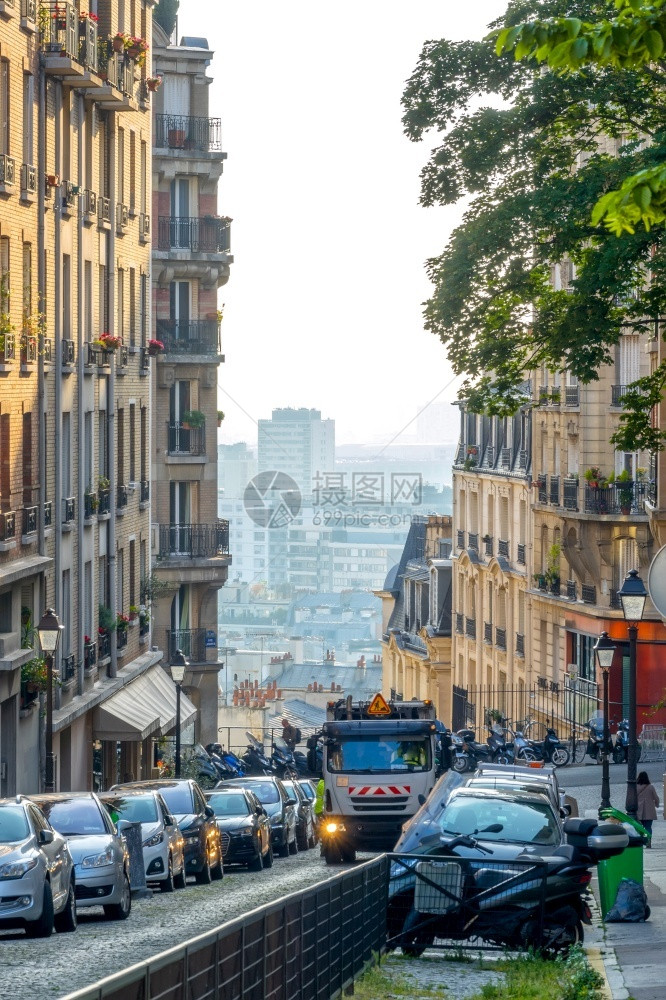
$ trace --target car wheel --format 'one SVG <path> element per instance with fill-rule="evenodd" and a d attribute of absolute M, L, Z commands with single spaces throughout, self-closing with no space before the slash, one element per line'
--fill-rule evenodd
<path fill-rule="evenodd" d="M 315 849 L 317 842 L 316 832 L 313 827 L 312 834 L 308 840 L 307 845 L 307 849 Z"/>
<path fill-rule="evenodd" d="M 305 851 L 308 849 L 309 845 L 307 834 L 307 830 L 303 830 L 299 829 L 297 832 L 297 836 L 296 839 L 299 851 Z"/>
<path fill-rule="evenodd" d="M 46 882 L 44 886 L 43 897 L 43 904 L 41 917 L 37 920 L 29 922 L 26 926 L 26 932 L 28 936 L 33 938 L 50 937 L 53 931 L 54 925 L 54 914 L 52 893 L 50 883 Z"/>
<path fill-rule="evenodd" d="M 552 757 L 552 762 L 555 767 L 562 767 L 568 765 L 570 758 L 570 754 L 568 749 L 564 747 L 558 747 L 553 750 Z"/>
<path fill-rule="evenodd" d="M 169 854 L 167 877 L 160 882 L 160 890 L 164 893 L 172 893 L 175 888 L 174 878 L 173 873 L 172 856 Z"/>
<path fill-rule="evenodd" d="M 103 907 L 105 915 L 109 920 L 125 920 L 130 915 L 131 909 L 131 891 L 129 879 L 125 872 L 122 893 L 120 903 L 108 905 Z"/>
<path fill-rule="evenodd" d="M 215 866 L 211 870 L 211 876 L 212 880 L 217 881 L 222 880 L 224 875 L 223 860 L 221 850 L 221 848 L 218 848 L 218 860 Z"/>
<path fill-rule="evenodd" d="M 290 850 L 288 840 L 285 840 L 280 846 L 278 850 L 279 856 L 285 858 L 288 856 Z"/>
<path fill-rule="evenodd" d="M 340 850 L 338 847 L 328 844 L 323 844 L 321 851 L 322 856 L 327 866 L 342 863 L 342 855 Z"/>
<path fill-rule="evenodd" d="M 625 756 L 624 752 L 624 748 L 620 746 L 614 746 L 612 756 L 614 764 L 620 764 L 624 762 Z"/>
<path fill-rule="evenodd" d="M 299 850 L 299 846 L 295 835 L 294 840 L 289 843 L 288 848 L 288 852 L 292 855 L 297 855 Z"/>
<path fill-rule="evenodd" d="M 195 876 L 196 883 L 200 885 L 206 885 L 211 883 L 212 879 L 211 869 L 208 854 L 206 854 L 203 867 Z"/>
<path fill-rule="evenodd" d="M 273 865 L 273 859 L 274 859 L 272 847 L 271 845 L 266 853 L 263 858 L 263 868 L 271 868 Z"/>
<path fill-rule="evenodd" d="M 56 931 L 60 933 L 76 931 L 77 925 L 77 918 L 75 889 L 74 880 L 70 881 L 68 896 L 64 910 L 54 918 L 54 923 Z"/>
<path fill-rule="evenodd" d="M 174 876 L 174 885 L 176 889 L 184 889 L 186 886 L 186 874 L 185 869 L 184 862 L 181 870 L 178 874 Z"/>
<path fill-rule="evenodd" d="M 262 857 L 260 852 L 254 859 L 247 864 L 248 869 L 255 872 L 263 870 L 263 862 Z"/>

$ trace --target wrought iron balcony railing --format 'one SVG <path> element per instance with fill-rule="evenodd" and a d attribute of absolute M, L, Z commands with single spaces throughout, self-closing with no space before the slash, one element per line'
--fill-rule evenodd
<path fill-rule="evenodd" d="M 502 650 L 506 650 L 506 629 L 498 627 L 495 630 L 495 644 L 498 648 Z"/>
<path fill-rule="evenodd" d="M 581 588 L 581 593 L 582 599 L 584 603 L 592 604 L 596 604 L 596 587 L 591 585 L 587 585 L 583 584 Z"/>
<path fill-rule="evenodd" d="M 190 662 L 206 662 L 206 648 L 217 648 L 217 634 L 216 629 L 195 628 L 192 629 L 166 630 L 166 649 L 168 656 L 168 663 L 172 660 L 177 650 L 181 650 Z M 207 645 L 211 640 L 213 635 L 215 644 L 211 646 Z"/>
<path fill-rule="evenodd" d="M 479 545 L 478 533 L 474 532 L 468 532 L 468 547 L 478 553 Z"/>
<path fill-rule="evenodd" d="M 167 423 L 167 452 L 171 455 L 179 455 L 200 456 L 206 454 L 206 444 L 205 425 L 201 427 L 184 427 L 181 422 Z"/>
<path fill-rule="evenodd" d="M 611 407 L 622 408 L 623 404 L 623 398 L 627 391 L 629 385 L 620 385 L 611 385 Z"/>
<path fill-rule="evenodd" d="M 576 407 L 580 405 L 580 391 L 578 385 L 565 386 L 565 405 L 571 407 Z"/>
<path fill-rule="evenodd" d="M 142 479 L 140 483 L 140 502 L 144 503 L 149 501 L 150 497 L 150 481 Z"/>
<path fill-rule="evenodd" d="M 484 622 L 484 642 L 487 644 L 492 644 L 493 634 L 493 628 L 492 623 L 488 622 Z"/>
<path fill-rule="evenodd" d="M 460 550 L 465 547 L 465 534 L 464 530 L 457 530 L 457 546 Z"/>
<path fill-rule="evenodd" d="M 519 543 L 517 546 L 517 563 L 522 565 L 526 565 L 526 545 L 523 543 Z"/>
<path fill-rule="evenodd" d="M 572 478 L 565 478 L 563 481 L 563 507 L 567 510 L 578 510 L 578 496 L 579 480 Z"/>
<path fill-rule="evenodd" d="M 221 555 L 227 555 L 229 551 L 229 530 L 228 521 L 219 519 L 216 524 L 161 524 L 159 530 L 159 558 L 209 558 Z"/>
<path fill-rule="evenodd" d="M 63 523 L 71 523 L 75 518 L 75 514 L 76 504 L 75 497 L 63 498 L 62 505 L 63 503 L 63 510 L 62 515 Z"/>
<path fill-rule="evenodd" d="M 559 506 L 560 502 L 560 480 L 559 476 L 551 476 L 549 486 L 549 501 L 551 505 Z"/>
<path fill-rule="evenodd" d="M 455 613 L 455 629 L 456 633 L 460 634 L 464 634 L 464 617 L 462 613 Z"/>
<path fill-rule="evenodd" d="M 467 617 L 465 620 L 465 634 L 470 638 L 476 639 L 476 619 Z"/>
<path fill-rule="evenodd" d="M 215 356 L 220 353 L 220 329 L 218 319 L 208 320 L 195 320 L 187 322 L 158 319 L 156 326 L 157 339 L 163 342 L 166 354 L 210 355 Z"/>
<path fill-rule="evenodd" d="M 567 598 L 572 601 L 577 601 L 577 585 L 575 580 L 567 580 Z"/>
<path fill-rule="evenodd" d="M 16 515 L 14 511 L 7 511 L 5 512 L 0 512 L 0 542 L 12 541 L 16 535 Z"/>
<path fill-rule="evenodd" d="M 230 219 L 212 216 L 194 217 L 158 217 L 158 239 L 157 250 L 164 251 L 182 249 L 197 253 L 224 253 L 230 250 Z"/>
<path fill-rule="evenodd" d="M 37 531 L 38 523 L 38 506 L 29 506 L 23 508 L 23 514 L 22 533 L 25 535 L 31 534 Z"/>
<path fill-rule="evenodd" d="M 524 634 L 516 633 L 516 646 L 515 651 L 518 656 L 524 657 L 525 653 L 525 638 Z"/>
<path fill-rule="evenodd" d="M 154 140 L 156 148 L 164 148 L 206 151 L 220 151 L 222 146 L 221 133 L 221 119 L 202 117 L 161 114 L 155 116 Z"/>
<path fill-rule="evenodd" d="M 508 559 L 509 557 L 509 549 L 510 545 L 509 540 L 504 540 L 500 539 L 498 543 L 498 554 Z"/>
<path fill-rule="evenodd" d="M 485 555 L 491 557 L 493 554 L 493 537 L 486 535 L 483 540 L 484 542 L 484 549 Z"/>
<path fill-rule="evenodd" d="M 641 482 L 621 482 L 602 488 L 585 487 L 584 508 L 585 513 L 614 515 L 645 514 L 645 501 L 648 483 Z"/>
<path fill-rule="evenodd" d="M 110 504 L 111 492 L 109 488 L 100 488 L 98 491 L 98 498 L 99 502 L 98 511 L 98 515 L 108 515 L 110 512 Z"/>
<path fill-rule="evenodd" d="M 97 658 L 97 644 L 92 641 L 91 642 L 84 644 L 84 670 L 90 670 L 95 666 Z"/>
<path fill-rule="evenodd" d="M 61 665 L 61 673 L 62 681 L 66 682 L 74 678 L 76 671 L 76 658 L 74 654 L 72 654 L 62 658 Z"/>

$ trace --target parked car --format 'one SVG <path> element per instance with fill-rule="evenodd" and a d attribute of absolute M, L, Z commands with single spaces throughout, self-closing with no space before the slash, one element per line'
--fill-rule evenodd
<path fill-rule="evenodd" d="M 120 793 L 104 793 L 99 796 L 115 823 L 123 821 L 141 824 L 142 843 L 146 882 L 157 882 L 162 892 L 173 892 L 175 888 L 184 888 L 186 883 L 186 874 L 184 852 L 184 838 L 162 795 L 156 790 L 128 789 Z"/>
<path fill-rule="evenodd" d="M 276 777 L 268 776 L 248 776 L 217 783 L 216 790 L 223 788 L 246 788 L 253 792 L 267 812 L 271 826 L 271 840 L 273 851 L 283 857 L 298 853 L 298 847 L 296 834 L 297 816 L 296 809 L 298 800 L 288 794 L 281 780 Z"/>
<path fill-rule="evenodd" d="M 0 929 L 24 928 L 29 937 L 49 937 L 55 927 L 60 932 L 75 931 L 77 924 L 74 864 L 65 839 L 50 824 L 42 812 L 29 800 L 22 795 L 15 798 L 0 800 Z"/>
<path fill-rule="evenodd" d="M 129 870 L 129 856 L 125 840 L 118 830 L 96 794 L 91 792 L 58 792 L 31 796 L 32 800 L 39 806 L 51 824 L 66 840 L 75 865 L 75 884 L 77 908 L 102 905 L 107 919 L 124 920 L 129 916 L 131 909 L 131 896 Z"/>
<path fill-rule="evenodd" d="M 271 841 L 271 827 L 267 812 L 250 789 L 221 787 L 221 789 L 205 793 L 208 803 L 214 811 L 222 842 L 224 864 L 240 863 L 255 871 L 261 871 L 263 867 L 270 868 L 273 863 L 273 853 Z"/>
<path fill-rule="evenodd" d="M 300 786 L 299 782 L 294 779 L 283 779 L 283 784 L 288 794 L 297 800 L 297 841 L 299 850 L 307 850 L 315 847 L 317 842 L 316 826 L 313 809 L 313 805 Z"/>
<path fill-rule="evenodd" d="M 208 805 L 200 786 L 192 779 L 156 779 L 113 785 L 110 792 L 124 792 L 128 790 L 158 791 L 162 796 L 171 814 L 175 818 L 183 836 L 186 874 L 194 874 L 197 884 L 206 884 L 223 877 L 223 861 L 220 835 L 212 808 Z"/>
<path fill-rule="evenodd" d="M 559 784 L 556 767 L 552 764 L 530 765 L 504 765 L 492 763 L 481 763 L 475 772 L 464 780 L 465 786 L 517 788 L 536 790 L 540 788 L 548 795 L 555 808 L 560 810 L 560 816 L 577 815 L 577 805 L 576 800 L 567 795 Z"/>

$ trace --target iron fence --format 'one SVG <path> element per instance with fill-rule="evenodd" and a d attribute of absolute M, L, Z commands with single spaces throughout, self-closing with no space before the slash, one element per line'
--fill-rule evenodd
<path fill-rule="evenodd" d="M 596 713 L 601 703 L 597 682 L 578 677 L 573 688 L 569 679 L 566 675 L 562 684 L 541 676 L 533 686 L 512 688 L 486 685 L 473 688 L 453 687 L 452 716 L 452 729 L 473 728 L 481 742 L 486 738 L 486 727 L 498 712 L 504 721 L 514 729 L 531 730 L 530 735 L 537 739 L 543 739 L 545 726 L 551 726 L 557 730 L 560 738 L 567 739 L 574 728 L 578 733 L 584 724 Z M 611 718 L 621 715 L 620 706 L 612 705 Z"/>
<path fill-rule="evenodd" d="M 384 951 L 386 942 L 386 891 L 389 861 L 383 856 L 257 909 L 68 996 L 64 1000 L 204 1000 L 223 997 L 227 1000 L 326 1000 L 340 995 Z"/>

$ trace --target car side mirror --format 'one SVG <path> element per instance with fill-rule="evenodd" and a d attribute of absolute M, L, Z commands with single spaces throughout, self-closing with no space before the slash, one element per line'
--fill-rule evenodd
<path fill-rule="evenodd" d="M 298 804 L 298 802 L 296 798 L 289 798 L 285 801 L 287 805 L 291 805 L 293 806 Z"/>
<path fill-rule="evenodd" d="M 40 845 L 52 844 L 54 840 L 54 835 L 53 831 L 45 829 L 39 830 L 38 841 Z"/>
<path fill-rule="evenodd" d="M 208 819 L 213 818 L 215 814 L 213 809 L 209 806 L 206 806 L 204 811 L 205 815 Z"/>
<path fill-rule="evenodd" d="M 571 816 L 572 810 L 570 804 L 566 804 L 560 807 L 560 814 L 561 818 L 565 818 Z"/>

